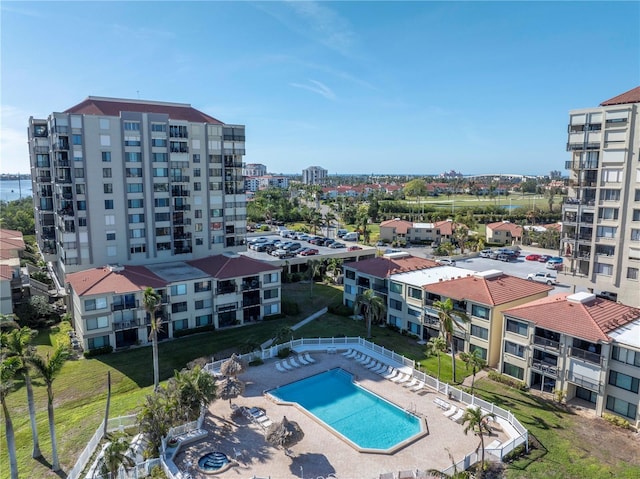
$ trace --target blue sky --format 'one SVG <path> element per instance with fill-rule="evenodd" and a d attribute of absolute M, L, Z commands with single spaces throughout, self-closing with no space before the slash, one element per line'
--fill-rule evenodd
<path fill-rule="evenodd" d="M 335 173 L 382 173 L 429 174 L 454 169 L 466 174 L 485 173 L 547 174 L 551 170 L 564 170 L 568 110 L 593 106 L 640 84 L 640 2 L 239 2 L 1 2 L 1 128 L 0 173 L 29 172 L 26 131 L 29 116 L 40 118 L 75 105 L 89 95 L 185 102 L 227 123 L 245 124 L 247 129 L 246 162 L 266 164 L 272 173 L 298 173 L 307 166 L 319 165 Z"/>

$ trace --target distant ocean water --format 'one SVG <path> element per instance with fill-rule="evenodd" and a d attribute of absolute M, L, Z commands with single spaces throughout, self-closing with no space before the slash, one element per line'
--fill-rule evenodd
<path fill-rule="evenodd" d="M 19 180 L 0 180 L 0 200 L 8 202 L 31 196 L 32 196 L 32 184 L 30 179 L 23 179 Z"/>

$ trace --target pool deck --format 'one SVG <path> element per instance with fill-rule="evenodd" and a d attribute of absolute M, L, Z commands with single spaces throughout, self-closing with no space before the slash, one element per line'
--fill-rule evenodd
<path fill-rule="evenodd" d="M 275 367 L 276 360 L 268 360 L 262 365 L 250 368 L 239 378 L 246 383 L 245 394 L 232 402 L 237 406 L 262 407 L 273 422 L 280 421 L 283 416 L 299 424 L 305 435 L 302 441 L 291 448 L 290 455 L 265 443 L 263 428 L 240 415 L 233 415 L 228 401 L 217 400 L 210 406 L 204 426 L 209 432 L 207 437 L 187 446 L 176 455 L 175 462 L 180 470 L 191 473 L 193 479 L 230 478 L 244 479 L 259 478 L 316 478 L 333 474 L 340 479 L 376 479 L 383 473 L 413 470 L 443 469 L 451 465 L 447 449 L 457 461 L 476 449 L 480 440 L 471 433 L 464 435 L 463 426 L 452 421 L 443 415 L 444 411 L 433 402 L 437 397 L 461 408 L 466 405 L 452 401 L 428 388 L 415 393 L 370 371 L 357 362 L 338 354 L 315 351 L 311 355 L 317 362 L 282 374 Z M 275 404 L 262 393 L 265 391 L 339 366 L 353 374 L 355 380 L 364 387 L 403 408 L 413 411 L 426 418 L 429 434 L 390 455 L 358 452 L 296 406 Z M 222 473 L 204 474 L 193 467 L 200 456 L 209 451 L 220 451 L 237 460 L 239 464 Z M 504 441 L 509 437 L 503 432 L 498 431 L 485 438 L 485 445 L 495 440 Z"/>

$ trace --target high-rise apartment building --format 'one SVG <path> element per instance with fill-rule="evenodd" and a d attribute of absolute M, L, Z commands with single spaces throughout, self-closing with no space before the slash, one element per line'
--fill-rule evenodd
<path fill-rule="evenodd" d="M 318 166 L 310 166 L 302 171 L 302 180 L 303 184 L 312 185 L 319 184 L 323 184 L 325 179 L 328 175 L 328 170 L 325 169 Z"/>
<path fill-rule="evenodd" d="M 246 198 L 242 173 L 242 162 L 245 151 L 245 128 L 241 125 L 228 125 L 186 104 L 93 97 L 87 99 L 61 113 L 51 113 L 47 119 L 30 118 L 28 131 L 36 222 L 37 239 L 47 261 L 51 261 L 62 283 L 66 274 L 90 268 L 119 263 L 130 265 L 192 260 L 245 249 L 246 229 Z"/>
<path fill-rule="evenodd" d="M 569 117 L 567 149 L 572 156 L 565 166 L 570 172 L 570 194 L 563 206 L 562 253 L 569 258 L 567 269 L 567 279 L 576 285 L 592 289 L 597 293 L 605 291 L 616 293 L 619 301 L 632 306 L 640 306 L 640 86 L 601 103 L 598 107 L 570 111 Z"/>

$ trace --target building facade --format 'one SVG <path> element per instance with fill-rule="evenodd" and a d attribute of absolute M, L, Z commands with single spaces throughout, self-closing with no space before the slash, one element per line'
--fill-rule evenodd
<path fill-rule="evenodd" d="M 26 247 L 22 233 L 19 231 L 4 229 L 0 229 L 0 314 L 6 315 L 13 314 L 14 303 L 22 298 L 22 280 L 20 259 Z"/>
<path fill-rule="evenodd" d="M 570 111 L 569 117 L 567 149 L 571 157 L 565 164 L 570 176 L 569 195 L 562 208 L 562 251 L 569 259 L 565 270 L 568 281 L 596 292 L 608 291 L 617 292 L 619 301 L 634 306 L 640 306 L 640 169 L 640 86 L 604 102 L 597 107 Z"/>
<path fill-rule="evenodd" d="M 150 330 L 150 318 L 143 305 L 144 292 L 149 286 L 161 296 L 160 306 L 155 313 L 163 321 L 159 339 L 174 338 L 193 330 L 215 329 L 237 325 L 246 325 L 272 315 L 280 313 L 281 283 L 281 271 L 280 267 L 235 254 L 226 254 L 185 262 L 176 262 L 143 266 L 108 266 L 67 274 L 67 289 L 74 327 L 79 342 L 86 351 L 107 346 L 118 348 L 148 343 Z"/>
<path fill-rule="evenodd" d="M 568 402 L 576 399 L 585 401 L 599 416 L 606 412 L 621 416 L 637 427 L 640 423 L 638 408 L 640 404 L 640 310 L 604 299 L 598 298 L 593 294 L 584 292 L 572 294 L 566 293 L 555 295 L 512 308 L 504 310 L 503 339 L 499 370 L 503 373 L 522 381 L 531 388 L 548 392 L 563 391 Z"/>
<path fill-rule="evenodd" d="M 249 163 L 243 166 L 243 175 L 247 177 L 254 177 L 263 176 L 267 174 L 267 169 L 266 165 Z"/>
<path fill-rule="evenodd" d="M 228 125 L 185 104 L 93 97 L 89 98 L 61 113 L 54 112 L 45 119 L 30 118 L 28 131 L 37 239 L 46 261 L 53 262 L 55 272 L 63 283 L 66 274 L 109 264 L 141 264 L 202 258 L 228 251 L 245 250 L 246 228 L 246 198 L 242 170 L 242 159 L 245 153 L 245 128 L 241 125 Z"/>
<path fill-rule="evenodd" d="M 328 170 L 325 169 L 318 166 L 311 166 L 302 170 L 302 180 L 303 184 L 312 185 L 318 185 L 323 184 L 328 175 Z"/>

